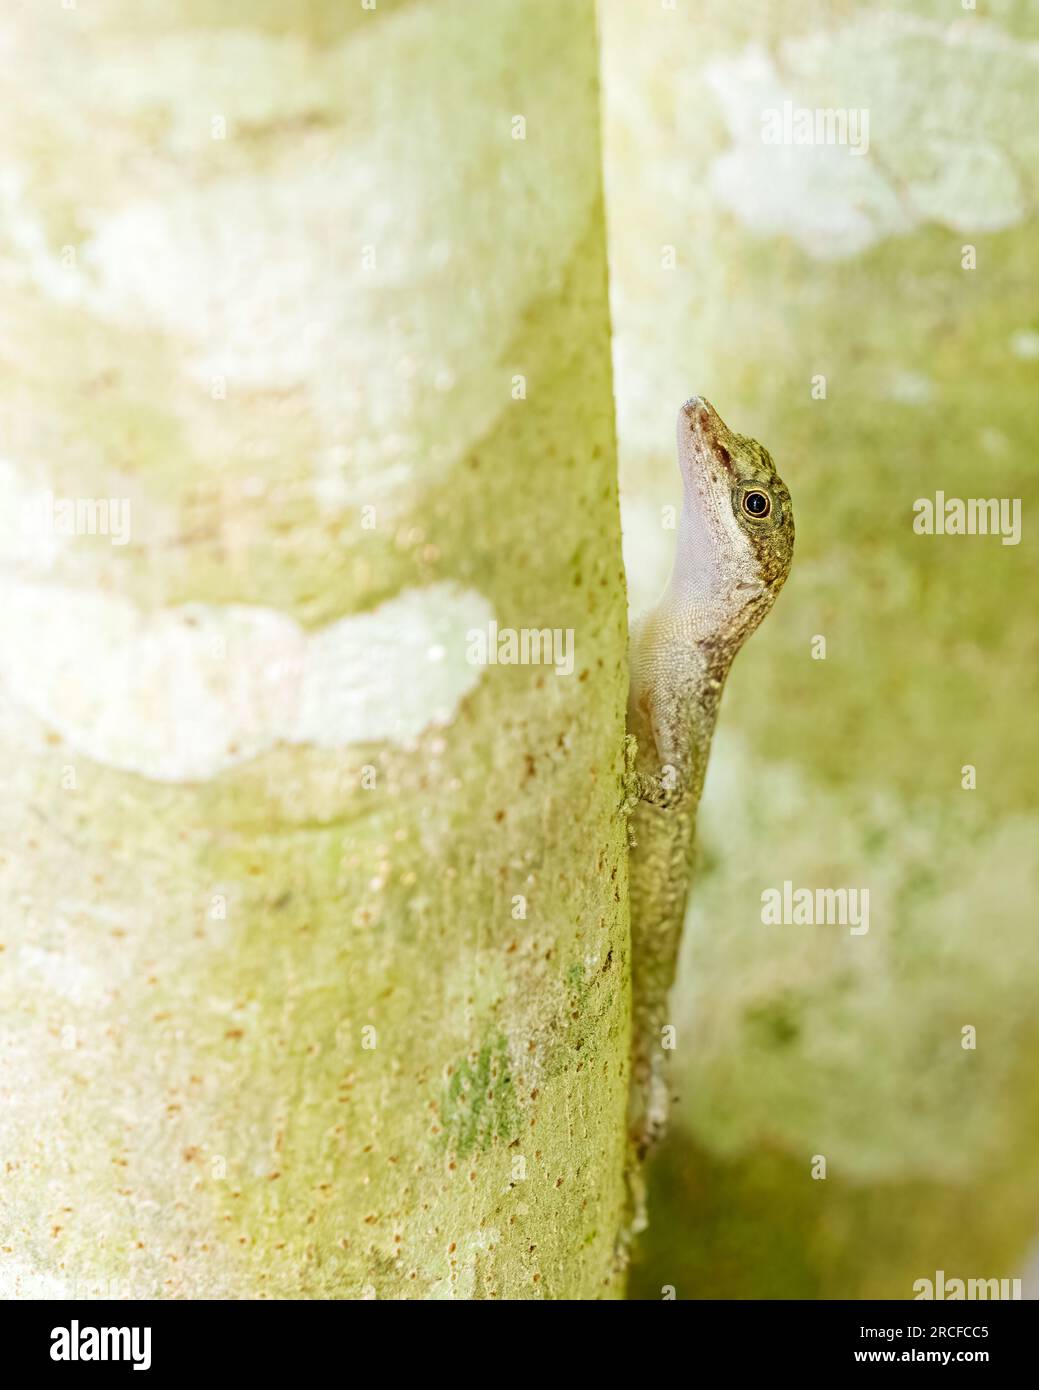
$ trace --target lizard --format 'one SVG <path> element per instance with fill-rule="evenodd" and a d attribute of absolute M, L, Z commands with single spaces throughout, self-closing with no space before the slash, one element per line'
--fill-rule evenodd
<path fill-rule="evenodd" d="M 630 681 L 627 720 L 625 809 L 630 817 L 629 882 L 632 942 L 632 1041 L 628 1119 L 629 1237 L 646 1226 L 643 1167 L 647 1154 L 662 1135 L 667 1121 L 668 1097 L 662 1036 L 693 870 L 696 817 L 723 688 L 734 656 L 771 608 L 790 571 L 795 530 L 790 495 L 767 451 L 756 440 L 732 432 L 709 402 L 696 395 L 681 405 L 677 423 L 677 449 L 684 496 L 670 581 L 659 602 L 633 625 L 630 641 Z"/>

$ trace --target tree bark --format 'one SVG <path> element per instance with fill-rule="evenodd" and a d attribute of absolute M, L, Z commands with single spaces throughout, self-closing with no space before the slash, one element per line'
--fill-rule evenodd
<path fill-rule="evenodd" d="M 5 600 L 0 633 L 0 738 L 10 779 L 3 801 L 4 1186 L 0 1278 L 12 1296 L 588 1298 L 620 1293 L 613 1249 L 621 1214 L 629 1002 L 625 834 L 617 811 L 626 683 L 624 590 L 617 507 L 593 5 L 552 3 L 407 5 L 99 3 L 21 11 L 2 22 L 13 71 L 5 110 L 4 383 Z M 505 629 L 559 629 L 558 663 L 479 664 L 479 639 Z"/>

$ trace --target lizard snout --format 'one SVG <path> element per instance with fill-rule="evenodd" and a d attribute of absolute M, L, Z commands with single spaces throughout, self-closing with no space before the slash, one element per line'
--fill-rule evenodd
<path fill-rule="evenodd" d="M 691 425 L 701 425 L 709 420 L 715 413 L 710 403 L 700 396 L 694 395 L 683 404 L 680 411 L 680 418 L 684 417 Z"/>
<path fill-rule="evenodd" d="M 722 433 L 727 433 L 726 428 L 712 405 L 703 397 L 693 396 L 682 405 L 679 415 L 679 435 L 685 431 L 713 445 Z"/>
<path fill-rule="evenodd" d="M 680 459 L 695 466 L 698 472 L 708 465 L 718 465 L 728 473 L 732 472 L 731 464 L 733 443 L 731 433 L 709 401 L 699 396 L 693 396 L 682 405 L 678 418 L 678 446 Z"/>

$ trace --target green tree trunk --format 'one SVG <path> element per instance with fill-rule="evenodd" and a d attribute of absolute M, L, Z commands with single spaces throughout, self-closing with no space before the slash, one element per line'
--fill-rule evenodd
<path fill-rule="evenodd" d="M 0 1275 L 8 1295 L 558 1298 L 616 1295 L 629 1011 L 625 833 L 617 811 L 626 681 L 624 592 L 617 507 L 593 5 L 526 2 L 350 5 L 283 0 L 96 0 L 88 6 L 23 9 L 2 22 L 12 71 L 3 115 L 4 511 L 0 740 L 9 781 L 2 802 L 3 1193 Z M 573 664 L 473 664 L 490 621 L 502 627 L 573 630 Z"/>

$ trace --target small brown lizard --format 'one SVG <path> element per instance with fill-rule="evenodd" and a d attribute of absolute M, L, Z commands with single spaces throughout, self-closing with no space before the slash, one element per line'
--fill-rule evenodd
<path fill-rule="evenodd" d="M 684 496 L 672 575 L 662 599 L 632 628 L 628 717 L 629 793 L 632 839 L 630 864 L 633 994 L 631 1085 L 629 1111 L 631 1231 L 646 1226 L 642 1171 L 644 1157 L 665 1129 L 668 1105 L 663 1034 L 693 867 L 695 824 L 720 699 L 729 668 L 740 647 L 770 609 L 790 570 L 794 527 L 790 495 L 766 450 L 753 439 L 731 432 L 708 401 L 694 396 L 679 411 L 677 441 Z"/>

